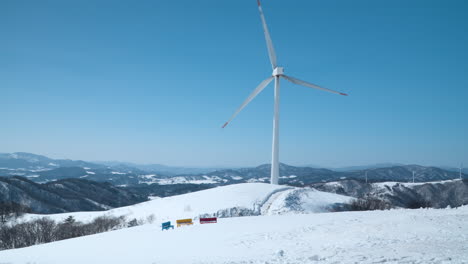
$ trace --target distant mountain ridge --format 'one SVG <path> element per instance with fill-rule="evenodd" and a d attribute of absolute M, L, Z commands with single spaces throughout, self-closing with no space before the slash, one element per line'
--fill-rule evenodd
<path fill-rule="evenodd" d="M 37 170 L 51 169 L 59 167 L 82 167 L 97 168 L 101 168 L 106 167 L 103 165 L 79 160 L 59 159 L 52 159 L 45 156 L 22 152 L 16 152 L 14 153 L 0 153 L 0 168 L 16 169 Z"/>
<path fill-rule="evenodd" d="M 103 164 L 113 168 L 136 168 L 144 171 L 149 172 L 165 175 L 171 175 L 171 176 L 183 174 L 194 174 L 205 173 L 217 170 L 222 168 L 208 167 L 201 168 L 193 167 L 170 166 L 159 164 L 139 164 L 127 162 L 109 161 L 98 161 L 95 163 Z"/>
<path fill-rule="evenodd" d="M 162 197 L 239 183 L 269 183 L 271 164 L 263 164 L 258 167 L 226 169 L 220 169 L 204 173 L 161 174 L 119 163 L 115 165 L 58 159 L 51 159 L 44 156 L 19 152 L 21 153 L 0 154 L 0 201 L 10 201 L 25 205 L 40 213 L 52 213 L 101 210 L 128 205 L 144 200 L 149 196 L 157 196 Z M 280 164 L 280 184 L 300 187 L 309 186 L 318 186 L 327 182 L 350 182 L 347 192 L 352 192 L 350 186 L 359 191 L 366 189 L 365 174 L 369 183 L 390 181 L 395 182 L 412 182 L 413 171 L 415 174 L 415 182 L 441 181 L 458 179 L 459 175 L 458 171 L 445 170 L 441 168 L 415 165 L 402 165 L 387 167 L 366 168 L 361 170 L 339 171 L 322 168 L 302 167 Z M 453 191 L 460 192 L 459 186 L 448 184 L 442 186 L 430 184 L 424 187 L 409 189 L 405 187 L 393 187 L 393 196 L 385 197 L 397 205 L 400 198 L 402 202 L 410 201 L 425 201 L 419 197 L 430 197 L 431 203 L 443 206 L 454 197 L 459 201 L 465 202 L 460 197 L 448 195 Z M 379 192 L 385 195 L 387 190 L 380 187 Z M 341 190 L 323 190 L 338 193 Z M 441 197 L 441 203 L 437 203 L 437 197 Z M 352 196 L 352 193 L 345 193 Z"/>
<path fill-rule="evenodd" d="M 196 173 L 183 173 L 185 168 L 179 168 L 179 174 L 174 174 L 174 171 L 163 172 L 169 166 L 159 165 L 138 165 L 134 168 L 132 163 L 113 163 L 101 164 L 82 161 L 51 159 L 44 156 L 21 152 L 8 154 L 0 154 L 0 176 L 10 177 L 15 176 L 23 176 L 35 182 L 41 183 L 69 178 L 78 178 L 111 183 L 118 186 L 132 186 L 156 184 L 161 185 L 184 184 L 208 184 L 216 186 L 248 182 L 269 182 L 270 176 L 270 164 L 265 164 L 255 167 L 246 168 L 218 169 L 213 171 Z M 386 164 L 375 165 L 375 168 L 357 169 L 361 167 L 350 167 L 348 171 L 338 171 L 324 168 L 302 167 L 280 164 L 280 184 L 287 184 L 297 186 L 305 186 L 313 183 L 333 181 L 347 179 L 364 179 L 367 171 L 368 181 L 398 181 L 405 182 L 412 181 L 412 173 L 415 172 L 415 182 L 448 180 L 458 178 L 458 172 L 434 167 L 414 165 L 401 165 L 386 167 L 380 167 Z"/>
<path fill-rule="evenodd" d="M 405 164 L 397 163 L 379 163 L 375 164 L 366 165 L 354 166 L 348 166 L 344 167 L 330 168 L 335 171 L 341 171 L 339 172 L 346 171 L 359 171 L 372 169 L 385 168 L 400 166 L 405 166 Z"/>
<path fill-rule="evenodd" d="M 38 184 L 22 177 L 0 177 L 0 201 L 5 201 L 14 202 L 29 207 L 34 213 L 58 213 L 78 211 L 99 211 L 139 203 L 147 200 L 146 196 L 133 193 L 124 189 L 118 188 L 108 183 L 90 181 L 81 179 L 66 179 L 44 184 Z"/>
<path fill-rule="evenodd" d="M 285 184 L 297 186 L 303 186 L 319 182 L 324 182 L 348 179 L 365 179 L 366 172 L 369 181 L 398 181 L 407 182 L 412 181 L 412 173 L 415 172 L 415 181 L 419 182 L 447 180 L 458 178 L 458 173 L 452 171 L 448 171 L 435 167 L 428 167 L 416 165 L 409 165 L 353 171 L 340 172 L 327 169 L 321 169 L 306 167 L 295 167 L 284 164 L 280 164 L 280 184 Z M 254 182 L 269 182 L 270 174 L 270 164 L 266 164 L 253 168 L 222 170 L 213 172 L 202 175 L 198 177 L 208 176 L 241 181 Z"/>
<path fill-rule="evenodd" d="M 443 208 L 448 206 L 455 207 L 468 204 L 468 179 L 460 180 L 456 180 L 440 181 L 436 182 L 416 183 L 383 182 L 377 183 L 365 183 L 364 181 L 350 180 L 345 180 L 334 182 L 312 184 L 311 187 L 321 191 L 330 192 L 357 198 L 373 198 L 382 199 L 394 206 L 406 208 L 418 208 L 422 207 Z"/>

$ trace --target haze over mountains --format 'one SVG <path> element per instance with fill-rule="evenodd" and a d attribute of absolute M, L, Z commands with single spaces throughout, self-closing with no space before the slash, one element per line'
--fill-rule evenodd
<path fill-rule="evenodd" d="M 0 154 L 0 176 L 8 177 L 15 176 L 21 176 L 38 183 L 42 183 L 69 178 L 78 178 L 103 182 L 109 182 L 118 186 L 137 186 L 143 184 L 151 184 L 155 183 L 161 185 L 184 184 L 202 184 L 225 185 L 234 183 L 253 182 L 269 182 L 270 170 L 270 165 L 266 164 L 255 167 L 226 169 L 192 168 L 173 167 L 161 165 L 140 165 L 128 163 L 120 163 L 110 162 L 102 164 L 78 160 L 54 159 L 39 155 L 21 152 L 6 154 Z M 322 168 L 300 167 L 280 164 L 280 184 L 287 184 L 297 186 L 304 186 L 315 183 L 349 179 L 364 179 L 366 170 L 369 181 L 400 181 L 405 182 L 412 181 L 412 173 L 415 172 L 415 182 L 434 181 L 456 179 L 459 175 L 458 171 L 425 166 L 413 165 L 403 165 L 385 166 L 389 164 L 373 165 L 366 167 L 351 167 L 347 169 L 334 170 Z M 464 173 L 468 172 L 465 168 Z"/>
<path fill-rule="evenodd" d="M 77 160 L 53 159 L 35 154 L 18 152 L 9 154 L 0 154 L 0 201 L 10 201 L 25 205 L 35 212 L 42 213 L 51 213 L 105 210 L 146 201 L 151 196 L 165 197 L 233 184 L 258 182 L 269 183 L 270 177 L 270 165 L 266 164 L 249 168 L 219 169 L 195 169 L 157 165 L 140 165 L 128 163 L 97 163 Z M 372 166 L 368 168 L 356 167 L 338 171 L 323 168 L 301 167 L 280 164 L 280 184 L 301 187 L 311 187 L 321 190 L 361 198 L 364 194 L 386 199 L 396 206 L 410 207 L 416 205 L 430 204 L 436 206 L 457 205 L 466 203 L 463 194 L 467 192 L 466 185 L 447 183 L 425 187 L 393 186 L 389 188 L 370 184 L 372 182 L 383 182 L 387 181 L 404 182 L 412 182 L 412 173 L 415 172 L 415 182 L 426 182 L 458 179 L 460 173 L 435 167 L 428 167 L 416 165 Z M 366 170 L 369 184 L 365 183 L 365 174 Z"/>

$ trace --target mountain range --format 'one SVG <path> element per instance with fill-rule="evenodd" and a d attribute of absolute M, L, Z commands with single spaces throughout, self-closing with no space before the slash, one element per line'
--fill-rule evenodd
<path fill-rule="evenodd" d="M 220 169 L 203 173 L 168 174 L 146 171 L 141 167 L 133 167 L 128 164 L 102 164 L 90 162 L 59 159 L 51 159 L 47 157 L 28 153 L 12 153 L 10 154 L 0 154 L 0 201 L 9 201 L 24 205 L 37 213 L 52 213 L 105 210 L 137 203 L 147 200 L 151 196 L 164 197 L 187 193 L 231 184 L 260 182 L 268 184 L 270 176 L 270 165 L 266 164 L 250 168 Z M 459 178 L 458 172 L 439 168 L 414 165 L 401 165 L 369 168 L 362 170 L 353 167 L 348 171 L 337 171 L 323 168 L 301 167 L 280 164 L 280 184 L 299 187 L 311 187 L 324 191 L 360 198 L 365 195 L 389 201 L 395 206 L 408 207 L 429 203 L 434 206 L 458 205 L 466 203 L 466 181 L 464 186 L 451 183 L 422 185 L 417 185 L 422 182 L 451 180 Z M 416 185 L 379 186 L 387 181 L 396 182 L 411 182 L 414 171 Z M 364 182 L 366 171 L 368 183 Z"/>
<path fill-rule="evenodd" d="M 179 174 L 175 173 L 170 167 L 159 165 L 137 165 L 129 163 L 111 163 L 101 164 L 78 160 L 54 159 L 29 153 L 20 152 L 0 155 L 0 176 L 8 177 L 21 176 L 37 183 L 44 183 L 61 179 L 76 178 L 102 182 L 109 182 L 117 186 L 135 186 L 156 184 L 161 185 L 186 184 L 195 184 L 226 185 L 235 183 L 254 182 L 269 182 L 270 172 L 270 165 L 266 164 L 255 167 L 245 168 L 223 169 L 199 173 L 187 168 L 190 173 L 183 173 L 184 169 L 179 167 Z M 296 186 L 304 186 L 315 183 L 349 179 L 365 179 L 366 171 L 368 180 L 373 182 L 384 181 L 398 181 L 405 182 L 412 181 L 412 175 L 414 171 L 416 182 L 435 181 L 455 179 L 459 177 L 459 172 L 452 170 L 446 170 L 436 167 L 413 165 L 396 165 L 388 167 L 370 166 L 365 169 L 358 167 L 352 167 L 347 171 L 339 171 L 321 168 L 301 167 L 280 164 L 280 183 Z"/>
<path fill-rule="evenodd" d="M 352 180 L 344 180 L 335 182 L 319 183 L 312 184 L 311 187 L 318 190 L 328 192 L 364 199 L 372 198 L 385 201 L 391 206 L 405 208 L 422 208 L 430 207 L 434 208 L 457 207 L 468 204 L 468 179 L 461 180 L 457 180 L 417 183 L 386 182 L 372 183 L 366 183 L 362 181 Z"/>
<path fill-rule="evenodd" d="M 104 165 L 78 160 L 60 159 L 52 159 L 45 156 L 23 152 L 17 152 L 13 153 L 0 153 L 0 168 L 15 169 L 21 169 L 34 171 L 38 171 L 52 169 L 60 167 L 78 167 L 101 168 L 105 168 Z"/>
<path fill-rule="evenodd" d="M 30 208 L 33 213 L 58 213 L 78 211 L 101 211 L 142 202 L 147 200 L 147 196 L 131 192 L 131 191 L 116 187 L 108 183 L 91 181 L 80 179 L 67 179 L 55 181 L 43 184 L 39 184 L 22 177 L 0 177 L 0 201 L 14 202 Z"/>

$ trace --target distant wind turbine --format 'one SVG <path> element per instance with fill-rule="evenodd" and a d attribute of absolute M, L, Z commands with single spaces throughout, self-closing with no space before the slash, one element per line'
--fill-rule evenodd
<path fill-rule="evenodd" d="M 461 181 L 462 178 L 462 173 L 463 163 L 460 164 L 459 177 Z"/>
<path fill-rule="evenodd" d="M 251 101 L 274 79 L 275 80 L 274 97 L 274 107 L 273 130 L 272 152 L 271 173 L 271 184 L 278 184 L 279 172 L 279 112 L 280 90 L 280 77 L 281 77 L 295 84 L 341 95 L 347 96 L 347 94 L 324 88 L 319 86 L 284 74 L 284 68 L 277 65 L 277 60 L 276 55 L 261 6 L 260 0 L 257 0 L 257 2 L 263 27 L 267 47 L 269 56 L 273 71 L 271 76 L 261 82 L 229 119 L 222 127 L 223 128 L 227 126 L 239 113 Z"/>

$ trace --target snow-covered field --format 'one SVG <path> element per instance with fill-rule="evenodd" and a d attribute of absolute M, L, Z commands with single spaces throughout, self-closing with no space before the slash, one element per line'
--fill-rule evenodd
<path fill-rule="evenodd" d="M 255 183 L 226 186 L 183 195 L 154 200 L 136 205 L 102 212 L 72 214 L 79 219 L 85 221 L 101 214 L 126 215 L 139 218 L 154 214 L 158 222 L 141 226 L 19 249 L 0 251 L 0 263 L 5 264 L 50 264 L 135 263 L 142 264 L 203 263 L 207 264 L 262 263 L 406 263 L 468 263 L 468 208 L 400 210 L 355 212 L 323 213 L 331 204 L 349 202 L 349 197 L 320 192 L 315 190 Z M 213 213 L 225 208 L 248 208 L 259 211 L 260 216 L 220 218 L 217 224 L 193 225 L 166 231 L 160 231 L 160 222 L 185 217 L 195 217 L 200 214 Z M 50 216 L 58 220 L 71 214 L 62 214 Z"/>
<path fill-rule="evenodd" d="M 10 250 L 0 252 L 0 263 L 72 264 L 111 263 L 115 264 L 122 263 L 156 264 L 169 263 L 220 263 L 384 263 L 468 263 L 468 207 L 454 209 L 426 209 L 306 214 L 245 217 L 219 219 L 218 224 L 195 225 L 162 232 L 157 224 L 142 226 L 20 249 Z"/>

